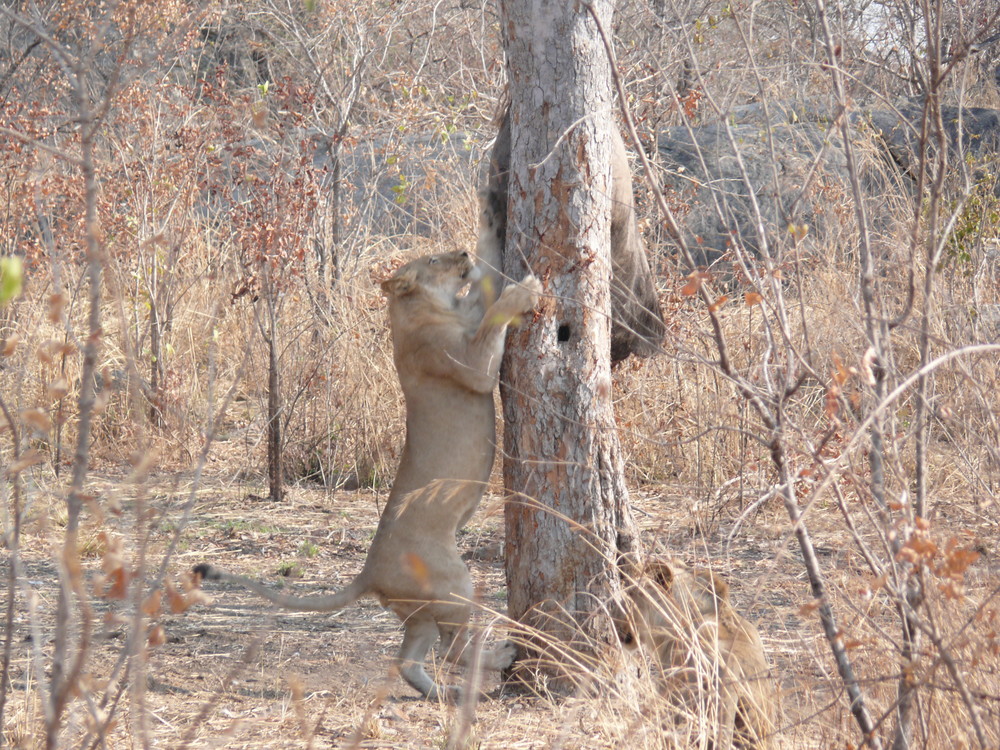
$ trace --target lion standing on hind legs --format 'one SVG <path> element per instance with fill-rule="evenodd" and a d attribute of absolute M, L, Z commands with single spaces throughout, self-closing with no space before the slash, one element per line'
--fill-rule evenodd
<path fill-rule="evenodd" d="M 293 597 L 275 591 L 255 581 L 226 573 L 205 563 L 194 568 L 203 578 L 237 582 L 281 607 L 293 610 L 331 612 L 370 594 L 396 613 L 404 625 L 404 638 L 396 659 L 404 680 L 430 700 L 459 700 L 461 688 L 436 684 L 423 668 L 427 653 L 439 637 L 446 659 L 465 665 L 472 659 L 466 647 L 474 592 L 469 572 L 457 551 L 456 530 L 466 524 L 480 502 L 493 465 L 496 434 L 493 391 L 497 383 L 507 327 L 535 309 L 542 284 L 532 276 L 505 288 L 495 303 L 486 307 L 481 271 L 467 252 L 425 256 L 400 267 L 381 287 L 388 300 L 395 365 L 406 403 L 406 437 L 398 472 L 361 572 L 343 590 L 328 596 Z M 479 657 L 481 667 L 501 671 L 512 665 L 516 652 L 514 644 L 508 640 Z"/>

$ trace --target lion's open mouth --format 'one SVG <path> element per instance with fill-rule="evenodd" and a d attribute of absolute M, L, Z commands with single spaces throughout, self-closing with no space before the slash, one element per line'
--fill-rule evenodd
<path fill-rule="evenodd" d="M 468 266 L 461 272 L 460 279 L 466 282 L 458 291 L 455 296 L 455 300 L 463 299 L 468 296 L 474 284 L 478 283 L 482 279 L 483 273 L 482 269 L 476 264 L 470 262 Z"/>

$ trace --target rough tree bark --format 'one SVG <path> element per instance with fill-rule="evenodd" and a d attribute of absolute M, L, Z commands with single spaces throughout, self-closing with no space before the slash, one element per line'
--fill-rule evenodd
<path fill-rule="evenodd" d="M 284 500 L 281 429 L 282 403 L 280 389 L 279 358 L 277 336 L 278 310 L 276 297 L 278 293 L 273 284 L 273 280 L 269 280 L 266 292 L 265 306 L 267 314 L 267 329 L 265 337 L 268 348 L 268 392 L 267 415 L 267 464 L 270 500 L 277 502 Z"/>
<path fill-rule="evenodd" d="M 511 168 L 504 273 L 519 280 L 528 268 L 544 281 L 544 297 L 534 321 L 512 333 L 505 359 L 502 389 L 505 423 L 504 481 L 515 497 L 506 507 L 506 558 L 510 616 L 545 632 L 541 641 L 589 650 L 585 643 L 611 638 L 609 619 L 599 616 L 607 600 L 620 594 L 619 552 L 632 549 L 635 533 L 623 477 L 623 465 L 611 404 L 609 293 L 612 95 L 610 72 L 597 30 L 585 4 L 563 0 L 500 0 L 501 28 L 508 59 L 511 102 Z M 613 0 L 594 0 L 594 10 L 609 28 L 613 11 Z"/>

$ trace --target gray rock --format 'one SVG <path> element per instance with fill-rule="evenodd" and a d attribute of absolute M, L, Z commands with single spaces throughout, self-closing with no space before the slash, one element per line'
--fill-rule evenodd
<path fill-rule="evenodd" d="M 776 258 L 778 246 L 791 240 L 788 229 L 791 224 L 809 226 L 805 241 L 813 244 L 819 237 L 825 240 L 846 228 L 845 206 L 849 206 L 851 193 L 846 155 L 838 131 L 813 121 L 776 122 L 730 124 L 719 123 L 695 128 L 675 127 L 663 132 L 658 145 L 663 184 L 671 191 L 674 204 L 685 207 L 679 216 L 685 240 L 699 265 L 711 265 L 737 245 L 757 257 L 766 248 Z M 862 180 L 870 196 L 885 190 L 885 178 L 868 157 L 859 159 Z"/>
<path fill-rule="evenodd" d="M 992 109 L 945 106 L 942 110 L 942 122 L 952 160 L 964 161 L 968 158 L 974 167 L 982 167 L 995 160 L 1000 152 L 1000 112 Z M 860 114 L 859 120 L 867 120 L 880 138 L 888 156 L 908 176 L 915 179 L 920 149 L 921 129 L 923 117 L 923 102 L 910 100 L 902 102 L 895 110 L 875 110 Z M 936 142 L 930 138 L 927 146 L 933 154 L 936 148 Z"/>
<path fill-rule="evenodd" d="M 346 232 L 362 227 L 373 235 L 392 238 L 411 236 L 431 237 L 440 233 L 457 200 L 467 200 L 475 185 L 474 179 L 483 150 L 472 136 L 458 132 L 453 134 L 413 135 L 362 142 L 339 150 L 339 177 L 346 216 L 350 217 Z M 338 176 L 335 152 L 328 139 L 316 152 L 313 162 L 325 191 L 330 192 Z M 468 246 L 471 250 L 475 237 L 474 230 L 470 225 Z"/>
<path fill-rule="evenodd" d="M 671 192 L 685 238 L 698 264 L 712 265 L 738 244 L 755 256 L 766 246 L 778 254 L 790 244 L 789 224 L 809 226 L 803 245 L 822 256 L 828 246 L 856 230 L 846 157 L 839 127 L 834 127 L 830 108 L 813 101 L 802 103 L 774 102 L 736 106 L 725 121 L 694 127 L 666 128 L 657 140 L 662 182 Z M 340 185 L 341 214 L 349 218 L 341 233 L 363 232 L 404 242 L 406 237 L 435 237 L 454 223 L 451 211 L 469 198 L 477 184 L 483 158 L 483 139 L 457 132 L 445 138 L 440 134 L 406 135 L 343 146 L 339 155 L 339 174 L 327 138 L 320 136 L 313 162 L 328 198 L 335 182 Z M 892 213 L 886 201 L 911 201 L 922 106 L 909 100 L 896 108 L 851 113 L 851 131 L 863 194 L 876 237 L 884 230 L 888 237 Z M 944 111 L 945 127 L 953 159 L 971 156 L 976 166 L 987 168 L 1000 152 L 1000 113 L 992 109 L 947 107 Z M 470 246 L 476 233 L 470 225 L 468 239 Z"/>
<path fill-rule="evenodd" d="M 828 111 L 812 103 L 796 105 L 772 101 L 767 108 L 754 104 L 735 108 L 726 121 L 692 128 L 676 127 L 663 131 L 658 144 L 663 183 L 671 192 L 672 203 L 682 207 L 679 218 L 684 237 L 698 265 L 713 265 L 737 245 L 757 257 L 766 246 L 775 258 L 783 243 L 790 243 L 789 224 L 809 226 L 805 243 L 820 252 L 843 232 L 854 232 L 853 203 L 847 161 L 841 131 Z M 895 110 L 868 111 L 851 114 L 851 136 L 868 217 L 876 236 L 891 229 L 891 201 L 912 201 L 923 106 L 908 101 Z M 944 126 L 952 159 L 969 160 L 978 176 L 986 175 L 1000 152 L 1000 113 L 991 109 L 946 107 L 943 112 Z"/>

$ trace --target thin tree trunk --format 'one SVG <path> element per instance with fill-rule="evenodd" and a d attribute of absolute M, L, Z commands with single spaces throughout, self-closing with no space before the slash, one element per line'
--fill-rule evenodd
<path fill-rule="evenodd" d="M 928 223 L 925 241 L 924 278 L 919 335 L 920 366 L 922 371 L 931 359 L 931 324 L 935 306 L 934 277 L 939 260 L 940 232 L 939 222 L 948 164 L 948 147 L 941 110 L 941 92 L 938 87 L 941 77 L 941 27 L 928 21 L 928 55 L 930 88 L 927 92 L 921 142 L 924 151 L 922 168 L 927 171 L 928 195 L 924 203 Z M 920 569 L 904 564 L 901 569 L 907 573 L 900 591 L 898 607 L 902 629 L 900 660 L 903 668 L 898 685 L 897 727 L 891 750 L 907 750 L 914 746 L 915 725 L 919 714 L 920 685 L 915 677 L 921 654 L 922 634 L 919 624 L 924 598 L 924 588 Z M 922 373 L 917 380 L 914 417 L 915 435 L 915 478 L 911 525 L 918 518 L 926 517 L 928 466 L 927 450 L 931 435 L 931 426 L 928 393 L 931 375 Z M 897 553 L 904 543 L 904 535 L 900 534 L 893 539 L 893 549 Z M 940 6 L 935 18 L 940 20 Z M 929 146 L 933 137 L 933 151 Z"/>
<path fill-rule="evenodd" d="M 8 555 L 7 605 L 4 617 L 4 640 L 2 654 L 0 658 L 0 728 L 6 726 L 4 721 L 7 698 L 11 691 L 10 668 L 13 650 L 17 596 L 17 582 L 19 561 L 21 520 L 21 478 L 15 473 L 10 476 L 13 527 L 6 544 Z M 0 396 L 0 412 L 7 421 L 11 435 L 11 464 L 20 464 L 20 432 L 13 416 L 4 399 Z M 6 744 L 4 734 L 0 730 L 0 746 Z"/>
<path fill-rule="evenodd" d="M 71 699 L 88 653 L 91 628 L 90 611 L 82 585 L 77 538 L 83 501 L 84 487 L 89 470 L 89 453 L 96 395 L 95 375 L 103 331 L 101 323 L 101 300 L 103 284 L 103 249 L 99 237 L 97 203 L 99 186 L 94 156 L 94 116 L 84 91 L 82 64 L 74 72 L 73 81 L 75 102 L 79 112 L 80 130 L 81 171 L 84 185 L 86 252 L 89 308 L 87 325 L 88 333 L 83 349 L 76 448 L 73 460 L 70 490 L 67 497 L 67 519 L 60 571 L 60 586 L 56 604 L 56 619 L 53 639 L 49 703 L 46 713 L 46 746 L 49 750 L 58 747 L 65 708 Z M 70 606 L 74 594 L 79 597 L 79 629 L 74 639 L 71 629 L 73 623 Z M 70 664 L 70 655 L 75 645 L 75 655 Z"/>
<path fill-rule="evenodd" d="M 584 6 L 557 0 L 506 0 L 501 3 L 501 23 L 509 64 L 511 96 L 511 173 L 505 274 L 518 279 L 529 269 L 543 280 L 545 294 L 536 320 L 514 332 L 506 354 L 502 387 L 505 422 L 504 480 L 513 497 L 506 510 L 506 558 L 510 616 L 544 632 L 544 641 L 561 650 L 568 641 L 579 651 L 589 651 L 592 638 L 610 638 L 610 621 L 599 616 L 606 600 L 619 594 L 618 554 L 633 548 L 635 529 L 628 508 L 622 458 L 611 405 L 609 290 L 610 262 L 611 127 L 611 78 L 594 22 Z M 609 27 L 614 5 L 607 0 L 595 3 L 595 10 Z"/>
<path fill-rule="evenodd" d="M 154 278 L 150 303 L 150 380 L 149 393 L 151 401 L 149 409 L 149 420 L 154 428 L 161 429 L 165 426 L 162 413 L 162 400 L 161 393 L 164 387 L 163 378 L 162 341 L 162 324 L 158 310 L 159 302 L 157 293 L 159 285 L 158 273 L 154 270 Z M 157 262 L 154 257 L 154 267 Z"/>
<path fill-rule="evenodd" d="M 325 268 L 321 278 L 326 289 L 340 282 L 342 271 L 341 247 L 342 243 L 342 154 L 343 148 L 342 137 L 346 129 L 346 122 L 331 140 L 329 155 L 332 164 L 330 210 L 332 222 L 331 229 L 329 259 L 332 277 L 328 285 L 325 273 Z"/>
<path fill-rule="evenodd" d="M 272 287 L 267 290 L 268 298 L 266 302 L 268 310 L 268 394 L 267 417 L 267 459 L 270 500 L 279 501 L 283 498 L 283 474 L 281 450 L 281 403 L 277 345 L 277 317 L 276 302 L 273 297 L 278 293 Z"/>

